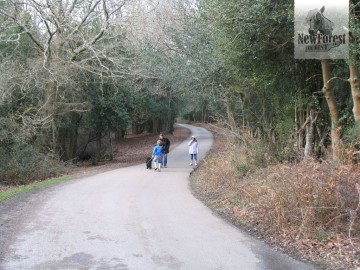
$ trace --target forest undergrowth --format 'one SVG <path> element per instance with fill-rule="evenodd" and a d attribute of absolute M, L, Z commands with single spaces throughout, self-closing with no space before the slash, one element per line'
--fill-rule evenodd
<path fill-rule="evenodd" d="M 202 166 L 192 174 L 191 183 L 194 194 L 202 200 L 216 212 L 225 217 L 234 224 L 244 229 L 283 251 L 296 257 L 311 261 L 328 269 L 337 269 L 360 270 L 360 165 L 344 164 L 326 161 L 321 162 L 310 159 L 294 163 L 276 163 L 269 152 L 260 148 L 261 142 L 247 136 L 242 143 L 236 142 L 223 132 L 214 126 L 206 126 L 213 132 L 215 139 L 214 145 L 209 155 L 203 162 Z"/>
<path fill-rule="evenodd" d="M 0 192 L 18 186 L 31 184 L 45 180 L 53 177 L 57 177 L 65 175 L 76 177 L 82 177 L 120 168 L 145 163 L 145 159 L 150 155 L 155 144 L 159 136 L 158 134 L 151 134 L 145 133 L 136 135 L 127 134 L 124 139 L 114 143 L 114 159 L 101 162 L 96 166 L 92 165 L 92 160 L 79 161 L 73 164 L 61 162 L 55 159 L 46 159 L 35 162 L 28 162 L 26 166 L 20 170 L 16 166 L 10 171 L 0 170 Z M 173 134 L 164 134 L 171 142 L 171 149 L 174 149 L 177 145 L 190 136 L 190 131 L 182 127 L 175 127 Z M 18 160 L 28 159 L 35 154 L 31 152 L 25 157 L 19 157 L 19 159 L 13 159 L 19 166 Z"/>

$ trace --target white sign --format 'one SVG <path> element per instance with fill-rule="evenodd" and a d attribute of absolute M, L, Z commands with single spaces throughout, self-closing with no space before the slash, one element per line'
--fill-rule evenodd
<path fill-rule="evenodd" d="M 348 59 L 349 51 L 349 32 L 348 28 L 349 22 L 349 1 L 339 0 L 295 0 L 295 22 L 294 33 L 295 59 Z"/>

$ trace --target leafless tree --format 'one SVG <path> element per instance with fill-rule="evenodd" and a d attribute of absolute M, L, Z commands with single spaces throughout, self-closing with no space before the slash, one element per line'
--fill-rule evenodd
<path fill-rule="evenodd" d="M 10 0 L 0 4 L 0 15 L 3 19 L 0 23 L 0 28 L 8 31 L 1 31 L 0 39 L 15 46 L 19 44 L 25 34 L 30 40 L 29 46 L 33 46 L 35 54 L 27 59 L 27 63 L 14 63 L 2 61 L 2 70 L 11 70 L 14 75 L 7 78 L 4 90 L 0 92 L 4 96 L 11 94 L 11 85 L 19 84 L 26 89 L 33 87 L 34 82 L 42 87 L 44 92 L 41 104 L 34 114 L 36 119 L 43 127 L 53 129 L 52 135 L 56 135 L 53 121 L 56 115 L 74 111 L 88 111 L 88 104 L 80 98 L 81 94 L 77 91 L 79 87 L 78 81 L 84 73 L 96 74 L 100 79 L 104 76 L 117 76 L 128 72 L 124 64 L 126 60 L 123 54 L 119 53 L 122 43 L 122 26 L 118 24 L 124 16 L 123 10 L 127 0 L 114 1 L 106 0 L 26 0 L 22 1 Z M 17 68 L 23 65 L 24 71 L 9 69 L 10 65 Z"/>

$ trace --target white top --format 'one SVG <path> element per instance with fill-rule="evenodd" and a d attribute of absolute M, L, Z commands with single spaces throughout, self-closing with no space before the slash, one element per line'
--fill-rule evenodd
<path fill-rule="evenodd" d="M 188 144 L 189 148 L 189 154 L 198 154 L 199 150 L 198 149 L 198 142 L 196 141 L 191 140 Z"/>

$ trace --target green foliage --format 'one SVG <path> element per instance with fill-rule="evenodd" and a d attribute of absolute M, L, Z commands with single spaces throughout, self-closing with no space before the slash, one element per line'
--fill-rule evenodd
<path fill-rule="evenodd" d="M 320 62 L 315 60 L 293 60 L 293 16 L 294 2 L 289 0 L 272 1 L 268 0 L 198 0 L 196 6 L 177 10 L 178 23 L 165 22 L 167 16 L 154 23 L 161 34 L 161 38 L 141 37 L 132 32 L 130 24 L 121 24 L 119 3 L 115 1 L 107 7 L 115 12 L 107 22 L 100 14 L 105 5 L 92 11 L 81 26 L 77 18 L 84 17 L 85 3 L 79 2 L 60 24 L 54 21 L 52 16 L 48 16 L 49 29 L 57 29 L 56 35 L 50 37 L 45 25 L 41 24 L 36 1 L 25 1 L 27 9 L 19 2 L 5 2 L 1 4 L 7 12 L 17 18 L 17 22 L 4 13 L 0 15 L 0 113 L 4 126 L 0 131 L 4 138 L 0 141 L 10 140 L 15 131 L 23 136 L 8 144 L 15 157 L 14 145 L 25 151 L 39 151 L 45 156 L 52 151 L 54 159 L 72 160 L 76 158 L 79 133 L 83 138 L 108 135 L 136 126 L 139 131 L 159 132 L 159 130 L 171 132 L 176 118 L 180 115 L 187 119 L 199 121 L 218 120 L 228 124 L 235 131 L 242 127 L 249 129 L 251 133 L 264 140 L 276 157 L 282 160 L 294 155 L 294 141 L 298 136 L 295 131 L 300 132 L 310 110 L 314 110 L 316 115 L 316 146 L 329 131 L 330 122 L 327 105 L 321 93 L 322 83 Z M 349 134 L 354 123 L 351 118 L 352 107 L 348 82 L 335 78 L 331 83 L 338 106 L 345 138 L 354 139 Z M 349 61 L 332 61 L 332 76 L 346 79 Z M 350 28 L 355 39 L 360 36 L 358 14 L 351 11 Z M 360 55 L 359 47 L 354 44 L 350 47 L 352 55 Z M 45 6 L 42 14 L 52 14 Z"/>
<path fill-rule="evenodd" d="M 22 134 L 9 134 L 10 127 L 8 122 L 7 125 L 1 125 L 0 132 L 1 136 L 0 145 L 0 174 L 1 184 L 9 185 L 20 184 L 26 184 L 38 179 L 45 179 L 58 174 L 65 170 L 65 166 L 50 154 L 44 154 Z M 18 128 L 13 122 L 13 130 Z M 3 124 L 6 119 L 2 118 L 0 121 Z"/>
<path fill-rule="evenodd" d="M 51 179 L 35 183 L 12 188 L 4 190 L 5 191 L 0 191 L 0 203 L 18 194 L 31 190 L 45 187 L 54 184 L 69 180 L 70 176 L 64 176 L 56 178 L 51 178 Z M 25 183 L 28 181 L 22 181 Z"/>
<path fill-rule="evenodd" d="M 213 119 L 219 119 L 231 125 L 233 129 L 245 126 L 272 145 L 273 151 L 280 160 L 287 159 L 287 156 L 300 155 L 294 152 L 294 140 L 298 139 L 295 131 L 305 133 L 304 123 L 310 110 L 315 110 L 316 120 L 315 144 L 321 142 L 329 131 L 330 122 L 327 105 L 321 91 L 323 85 L 320 62 L 316 60 L 294 60 L 293 41 L 294 2 L 289 0 L 275 2 L 268 0 L 253 1 L 219 0 L 199 0 L 198 5 L 198 13 L 188 19 L 188 23 L 182 32 L 176 32 L 175 42 L 180 49 L 187 75 L 177 72 L 179 77 L 184 77 L 196 88 L 196 92 L 188 93 L 187 97 L 190 105 L 184 106 L 182 112 L 188 119 L 201 119 L 204 110 L 202 104 L 206 104 L 206 113 Z M 343 60 L 331 62 L 332 76 L 337 77 L 331 81 L 340 115 L 351 115 L 352 104 L 349 83 L 341 78 L 348 76 L 348 67 Z M 349 117 L 343 117 L 342 126 L 345 130 L 354 126 Z M 358 20 L 353 20 L 351 26 L 357 36 Z M 355 54 L 358 48 L 354 46 L 352 50 Z"/>
<path fill-rule="evenodd" d="M 130 117 L 129 112 L 131 109 L 131 101 L 127 98 L 126 94 L 113 88 L 112 85 L 107 84 L 103 85 L 92 84 L 88 86 L 86 90 L 91 104 L 91 110 L 88 115 L 88 120 L 91 126 L 95 132 L 111 131 L 115 131 L 119 128 L 127 128 L 130 121 Z"/>

